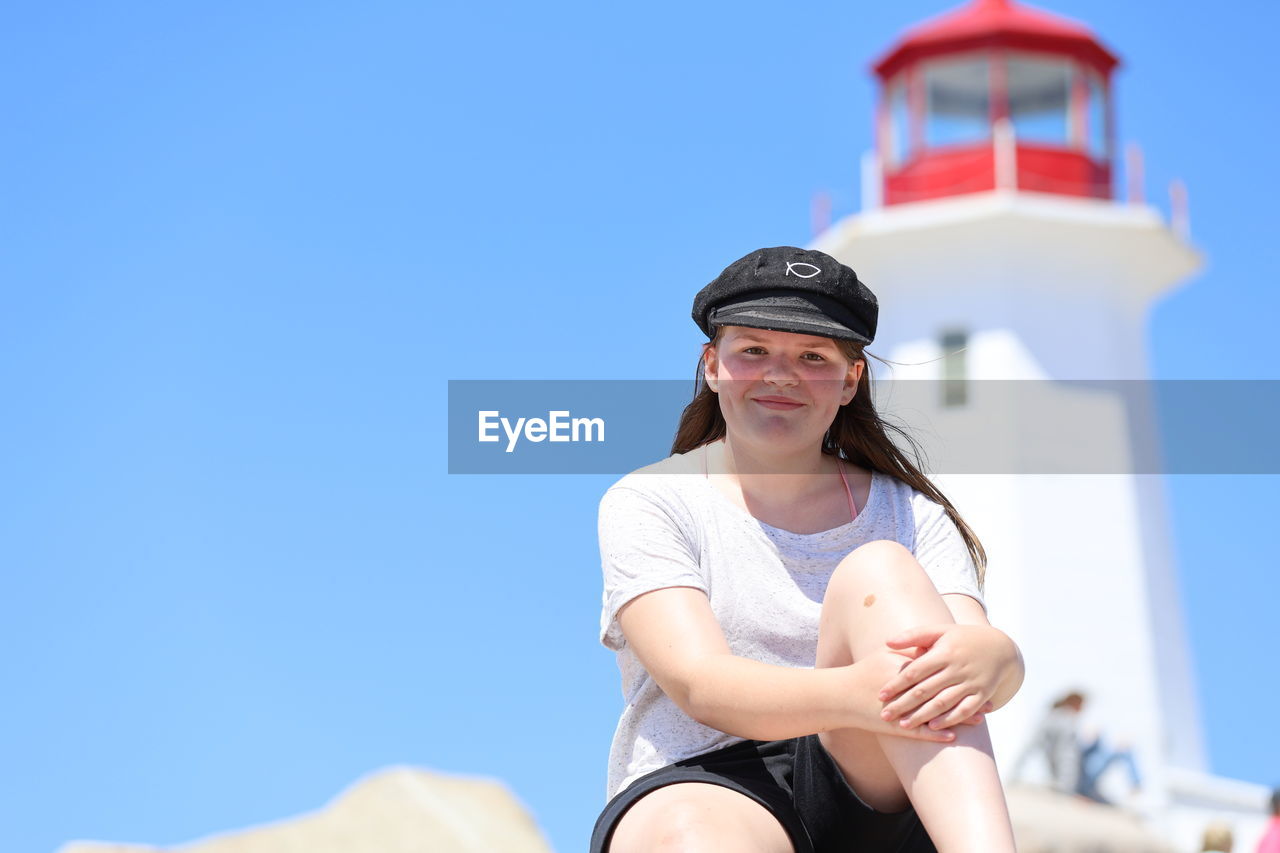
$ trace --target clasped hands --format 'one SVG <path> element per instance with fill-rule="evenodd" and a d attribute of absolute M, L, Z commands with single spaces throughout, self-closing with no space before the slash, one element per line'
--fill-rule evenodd
<path fill-rule="evenodd" d="M 885 704 L 880 717 L 887 722 L 897 721 L 904 730 L 925 725 L 936 732 L 959 724 L 978 725 L 995 706 L 993 700 L 1007 679 L 1015 676 L 1022 666 L 1021 655 L 1012 640 L 1000 630 L 987 625 L 947 623 L 915 627 L 890 638 L 885 645 L 910 659 L 881 689 L 878 698 Z"/>

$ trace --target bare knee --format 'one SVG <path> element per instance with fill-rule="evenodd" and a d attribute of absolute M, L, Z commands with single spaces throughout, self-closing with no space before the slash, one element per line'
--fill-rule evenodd
<path fill-rule="evenodd" d="M 833 573 L 824 596 L 820 620 L 817 663 L 820 667 L 843 665 L 885 649 L 884 639 L 917 625 L 951 620 L 950 613 L 932 581 L 910 551 L 899 543 L 888 540 L 875 540 L 859 547 L 844 558 Z"/>
<path fill-rule="evenodd" d="M 663 830 L 659 835 L 656 850 L 678 853 L 697 853 L 724 850 L 727 842 L 732 842 L 732 827 L 724 814 L 712 814 L 709 808 L 686 802 L 670 806 Z"/>
<path fill-rule="evenodd" d="M 880 539 L 865 543 L 848 554 L 837 567 L 829 581 L 824 602 L 834 597 L 857 598 L 852 603 L 864 608 L 874 607 L 878 594 L 920 586 L 922 580 L 932 586 L 911 551 L 896 541 Z"/>
<path fill-rule="evenodd" d="M 619 825 L 608 847 L 609 853 L 717 853 L 722 850 L 735 848 L 735 827 L 722 825 L 716 818 L 709 818 L 704 809 L 692 803 L 675 803 L 665 806 L 661 813 L 650 816 L 646 820 L 633 819 L 629 826 Z"/>
<path fill-rule="evenodd" d="M 793 851 L 782 825 L 759 804 L 736 791 L 712 784 L 683 783 L 658 789 L 642 798 L 623 815 L 608 846 L 609 853 L 635 853 L 653 851 L 672 853 L 716 853 L 723 850 L 748 851 Z"/>

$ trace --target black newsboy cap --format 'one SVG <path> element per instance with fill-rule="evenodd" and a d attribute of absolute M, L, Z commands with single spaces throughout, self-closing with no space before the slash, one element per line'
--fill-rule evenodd
<path fill-rule="evenodd" d="M 857 277 L 854 271 L 823 252 L 787 246 L 758 249 L 731 264 L 695 296 L 692 315 L 699 328 L 711 338 L 716 326 L 731 325 L 800 333 L 871 343 L 874 338 L 878 316 L 878 303 L 874 294 Z"/>

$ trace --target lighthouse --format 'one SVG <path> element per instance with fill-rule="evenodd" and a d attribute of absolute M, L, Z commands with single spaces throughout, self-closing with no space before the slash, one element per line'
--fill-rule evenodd
<path fill-rule="evenodd" d="M 1142 197 L 1140 157 L 1134 147 L 1117 152 L 1114 77 L 1120 58 L 1083 24 L 1009 0 L 977 0 L 906 30 L 872 65 L 878 89 L 873 150 L 862 159 L 862 210 L 825 228 L 811 245 L 851 266 L 880 298 L 882 323 L 869 352 L 891 363 L 875 363 L 878 402 L 911 399 L 900 419 L 936 439 L 932 447 L 946 460 L 948 439 L 982 448 L 983 471 L 954 464 L 933 477 L 982 540 L 989 557 L 985 594 L 991 621 L 1014 637 L 1024 652 L 1028 675 L 1019 696 L 989 719 L 997 758 L 1005 782 L 1050 702 L 1072 689 L 1086 694 L 1085 727 L 1098 727 L 1109 746 L 1131 745 L 1142 775 L 1141 791 L 1131 793 L 1125 773 L 1109 772 L 1099 782 L 1104 796 L 1138 811 L 1177 847 L 1188 849 L 1209 818 L 1231 817 L 1243 842 L 1261 825 L 1262 788 L 1209 773 L 1171 536 L 1164 478 L 1146 462 L 1158 457 L 1159 431 L 1150 400 L 1147 327 L 1152 304 L 1196 275 L 1203 257 L 1190 243 L 1184 189 L 1173 186 L 1170 222 Z M 1125 158 L 1127 187 L 1117 194 L 1118 156 Z"/>

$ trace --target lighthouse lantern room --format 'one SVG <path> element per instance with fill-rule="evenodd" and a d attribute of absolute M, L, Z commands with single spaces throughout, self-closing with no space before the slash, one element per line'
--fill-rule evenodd
<path fill-rule="evenodd" d="M 889 205 L 1002 188 L 1106 199 L 1111 198 L 1112 167 L 1111 74 L 1119 61 L 1087 28 L 1073 21 L 1004 0 L 981 0 L 913 27 L 872 66 L 880 82 L 877 146 L 883 178 L 883 203 Z"/>

